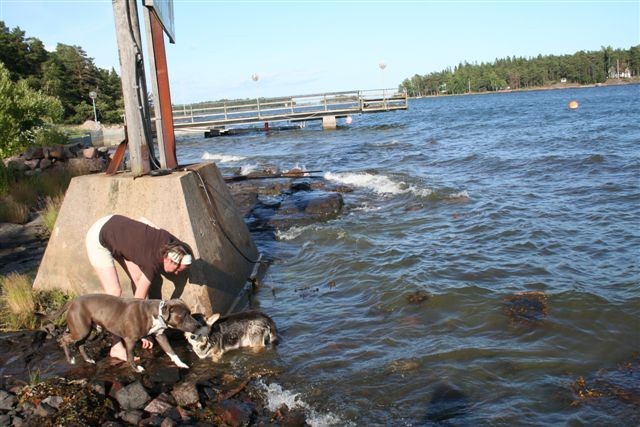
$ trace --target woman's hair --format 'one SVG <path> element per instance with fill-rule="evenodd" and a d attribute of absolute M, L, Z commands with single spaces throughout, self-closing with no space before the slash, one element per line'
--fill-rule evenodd
<path fill-rule="evenodd" d="M 193 256 L 193 252 L 189 245 L 183 242 L 177 240 L 173 240 L 163 246 L 162 251 L 162 258 L 167 257 L 170 252 L 178 254 L 178 259 L 175 263 L 180 264 L 182 259 L 185 255 Z"/>

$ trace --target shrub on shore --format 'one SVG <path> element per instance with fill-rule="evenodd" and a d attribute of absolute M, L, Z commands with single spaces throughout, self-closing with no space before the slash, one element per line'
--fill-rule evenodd
<path fill-rule="evenodd" d="M 19 224 L 26 224 L 30 219 L 30 213 L 40 211 L 54 220 L 58 214 L 53 210 L 58 210 L 71 180 L 74 176 L 73 172 L 66 168 L 49 171 L 28 177 L 6 166 L 0 161 L 0 209 L 0 222 L 9 222 Z M 52 224 L 46 224 L 49 232 L 52 228 Z"/>
<path fill-rule="evenodd" d="M 0 204 L 0 222 L 8 222 L 16 224 L 26 224 L 29 220 L 29 207 L 22 203 L 15 201 L 12 196 L 8 196 L 0 199 L 1 203 Z"/>
<path fill-rule="evenodd" d="M 0 162 L 0 197 L 3 197 L 9 194 L 10 189 L 17 180 L 17 176 L 16 171 L 12 168 L 5 166 L 4 162 Z"/>
<path fill-rule="evenodd" d="M 27 276 L 11 273 L 3 278 L 1 283 L 2 293 L 0 296 L 0 302 L 2 305 L 4 314 L 0 320 L 0 327 L 5 330 L 32 329 L 35 327 L 35 300 L 29 278 Z"/>
<path fill-rule="evenodd" d="M 59 290 L 47 291 L 34 291 L 32 287 L 33 279 L 30 275 L 11 273 L 6 276 L 0 277 L 0 319 L 0 331 L 13 331 L 23 329 L 33 329 L 39 326 L 40 320 L 45 313 L 56 311 L 66 303 L 72 297 Z"/>

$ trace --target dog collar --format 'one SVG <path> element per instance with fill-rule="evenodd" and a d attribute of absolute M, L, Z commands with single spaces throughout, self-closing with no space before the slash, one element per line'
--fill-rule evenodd
<path fill-rule="evenodd" d="M 167 329 L 167 325 L 164 318 L 162 316 L 162 311 L 165 304 L 165 300 L 161 300 L 159 306 L 157 319 L 154 316 L 152 326 L 147 335 L 153 335 L 161 333 L 166 329 Z"/>

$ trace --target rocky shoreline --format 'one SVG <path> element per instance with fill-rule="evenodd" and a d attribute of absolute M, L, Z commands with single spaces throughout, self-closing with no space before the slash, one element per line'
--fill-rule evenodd
<path fill-rule="evenodd" d="M 304 413 L 284 407 L 271 411 L 265 404 L 265 398 L 257 380 L 273 374 L 267 370 L 230 372 L 190 359 L 188 354 L 182 356 L 193 368 L 188 370 L 176 368 L 159 349 L 143 351 L 140 356 L 147 369 L 143 374 L 134 373 L 128 365 L 108 358 L 109 339 L 104 336 L 88 346 L 90 353 L 99 352 L 97 365 L 65 366 L 65 373 L 41 380 L 32 372 L 26 381 L 4 372 L 14 361 L 4 361 L 0 383 L 0 426 L 124 426 L 128 425 L 147 426 L 208 426 L 275 425 L 306 426 Z M 46 361 L 43 353 L 56 354 L 60 357 L 55 338 L 56 331 L 51 335 L 41 331 L 25 331 L 0 337 L 3 347 L 19 340 L 29 344 L 34 350 L 23 349 L 28 359 L 32 357 L 32 363 L 24 362 L 26 367 Z"/>
<path fill-rule="evenodd" d="M 269 409 L 258 380 L 275 374 L 266 368 L 247 368 L 238 372 L 216 369 L 210 362 L 198 360 L 186 346 L 181 336 L 175 336 L 174 349 L 194 369 L 186 370 L 173 366 L 159 349 L 141 351 L 142 362 L 147 369 L 143 374 L 133 373 L 128 366 L 107 357 L 109 342 L 104 336 L 89 346 L 89 350 L 100 354 L 97 365 L 68 365 L 57 343 L 62 328 L 47 323 L 39 330 L 0 334 L 0 425 L 15 426 L 74 426 L 95 425 L 112 427 L 129 425 L 148 426 L 213 426 L 272 425 L 301 426 L 308 425 L 303 412 L 285 407 Z M 251 232 L 274 237 L 276 231 L 337 218 L 344 208 L 342 193 L 352 191 L 345 187 L 331 185 L 319 177 L 311 177 L 299 170 L 285 176 L 272 170 L 255 172 L 247 177 L 227 177 L 228 187 Z M 40 263 L 47 241 L 41 230 L 41 218 L 36 218 L 25 225 L 0 223 L 0 274 L 33 272 Z"/>

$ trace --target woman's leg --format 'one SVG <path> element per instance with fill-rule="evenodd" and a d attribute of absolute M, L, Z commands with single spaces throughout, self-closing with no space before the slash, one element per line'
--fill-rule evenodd
<path fill-rule="evenodd" d="M 135 298 L 143 299 L 147 298 L 151 282 L 144 274 L 137 264 L 127 260 L 124 260 L 125 267 L 132 281 L 132 285 L 136 288 L 132 290 Z"/>
<path fill-rule="evenodd" d="M 94 267 L 105 293 L 111 295 L 115 296 L 120 297 L 122 293 L 121 285 L 120 285 L 115 266 L 112 265 L 111 267 Z"/>
<path fill-rule="evenodd" d="M 132 283 L 135 298 L 144 299 L 148 297 L 149 290 L 151 283 L 144 274 L 137 264 L 127 260 L 124 260 L 125 268 Z M 143 338 L 141 340 L 143 349 L 149 349 L 153 347 L 153 343 L 151 339 Z"/>
<path fill-rule="evenodd" d="M 121 297 L 122 291 L 118 278 L 115 266 L 111 267 L 95 267 L 95 270 L 99 277 L 103 288 L 106 294 Z M 113 344 L 110 350 L 110 356 L 117 359 L 125 361 L 127 360 L 126 350 L 120 337 L 113 335 Z"/>
<path fill-rule="evenodd" d="M 109 250 L 100 244 L 99 234 L 103 225 L 110 219 L 111 215 L 102 218 L 95 222 L 88 230 L 85 241 L 87 252 L 90 262 L 94 269 L 106 294 L 121 297 L 122 291 L 115 267 L 113 258 Z M 126 351 L 119 336 L 113 335 L 113 345 L 110 351 L 110 356 L 122 360 L 126 360 Z"/>

